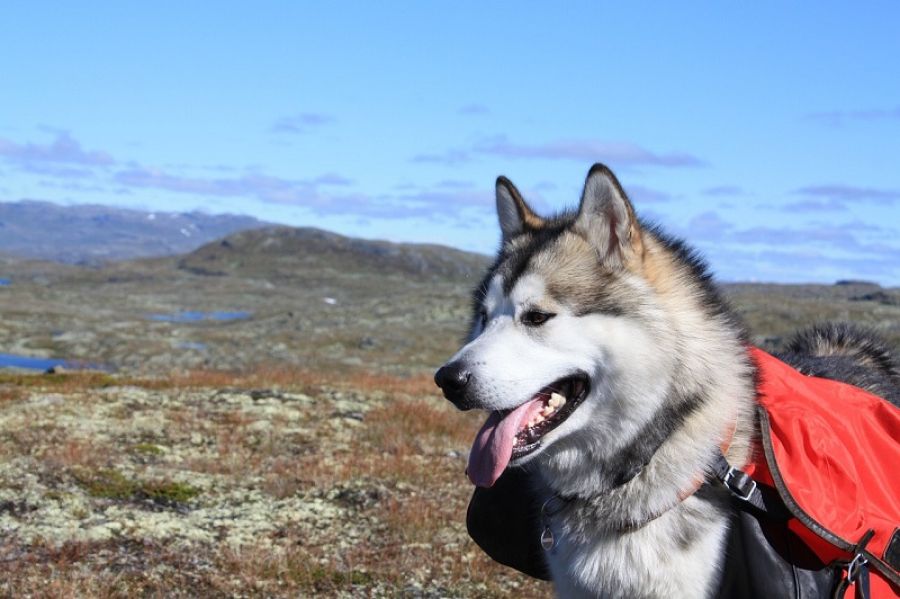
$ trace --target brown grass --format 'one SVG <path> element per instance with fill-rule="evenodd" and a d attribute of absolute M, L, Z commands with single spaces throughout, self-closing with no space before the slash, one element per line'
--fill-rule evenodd
<path fill-rule="evenodd" d="M 41 457 L 51 469 L 64 470 L 76 468 L 98 469 L 108 464 L 117 454 L 112 448 L 89 439 L 67 437 L 61 439 L 57 442 L 49 444 Z"/>
<path fill-rule="evenodd" d="M 51 390 L 62 393 L 70 393 L 87 389 L 101 388 L 119 384 L 119 379 L 105 373 L 93 372 L 77 372 L 54 374 L 33 374 L 0 372 L 0 389 L 6 386 L 23 389 L 35 388 Z"/>
<path fill-rule="evenodd" d="M 315 391 L 324 386 L 350 390 L 371 391 L 375 390 L 390 394 L 438 396 L 431 374 L 401 376 L 365 370 L 354 369 L 338 372 L 261 365 L 245 371 L 193 370 L 174 374 L 168 377 L 142 377 L 120 376 L 94 372 L 76 372 L 56 374 L 40 374 L 0 373 L 0 402 L 7 393 L 12 398 L 18 398 L 23 389 L 53 390 L 62 394 L 113 386 L 134 386 L 154 390 L 185 388 L 231 388 L 243 390 L 261 388 L 289 389 L 300 391 Z"/>
<path fill-rule="evenodd" d="M 473 433 L 460 413 L 443 400 L 400 397 L 372 409 L 366 416 L 366 429 L 367 441 L 388 451 L 400 451 L 407 450 L 422 453 L 436 445 L 459 444 L 465 445 L 471 440 Z"/>
<path fill-rule="evenodd" d="M 19 401 L 26 398 L 28 394 L 27 390 L 17 386 L 9 385 L 2 385 L 0 388 L 0 404 L 11 402 Z"/>
<path fill-rule="evenodd" d="M 271 366 L 259 366 L 251 370 L 238 372 L 230 371 L 210 371 L 198 370 L 176 374 L 168 378 L 138 378 L 124 379 L 122 383 L 152 389 L 189 388 L 224 388 L 247 389 L 264 388 L 289 389 L 303 391 L 314 391 L 324 385 L 337 388 L 368 391 L 377 390 L 392 394 L 418 395 L 435 393 L 435 386 L 430 375 L 423 374 L 406 377 L 362 370 L 353 370 L 337 373 Z"/>
<path fill-rule="evenodd" d="M 289 527 L 240 550 L 221 546 L 180 550 L 153 543 L 122 539 L 100 543 L 67 543 L 62 546 L 6 546 L 0 539 L 1 596 L 161 597 L 166 596 L 395 596 L 415 594 L 413 583 L 423 585 L 432 593 L 453 597 L 546 597 L 549 585 L 531 580 L 489 560 L 464 533 L 464 515 L 471 489 L 464 477 L 464 453 L 480 423 L 479 415 L 461 414 L 434 393 L 430 376 L 403 377 L 358 371 L 334 378 L 318 373 L 280 369 L 258 369 L 247 373 L 192 372 L 168 380 L 115 378 L 115 383 L 160 390 L 199 389 L 199 398 L 213 397 L 215 389 L 297 389 L 324 403 L 336 388 L 366 399 L 361 422 L 312 407 L 298 432 L 285 435 L 284 430 L 297 426 L 275 416 L 266 430 L 252 430 L 255 420 L 239 409 L 218 411 L 197 397 L 164 411 L 166 427 L 151 439 L 130 440 L 122 447 L 109 447 L 61 429 L 11 431 L 1 438 L 3 454 L 33 453 L 47 469 L 65 474 L 96 501 L 125 501 L 154 495 L 139 485 L 165 483 L 166 498 L 185 490 L 135 471 L 134 476 L 120 474 L 118 462 L 152 463 L 159 458 L 149 446 L 186 444 L 193 434 L 203 435 L 196 455 L 179 463 L 180 470 L 226 476 L 234 485 L 244 478 L 254 478 L 263 492 L 280 499 L 306 494 L 343 504 L 350 522 L 316 532 L 315 541 L 300 535 L 303 529 Z M 4 379 L 4 388 L 27 394 L 43 388 L 76 395 L 73 401 L 84 402 L 88 390 L 111 385 L 106 377 L 72 374 Z M 347 527 L 362 527 L 363 536 L 349 543 L 339 535 Z"/>

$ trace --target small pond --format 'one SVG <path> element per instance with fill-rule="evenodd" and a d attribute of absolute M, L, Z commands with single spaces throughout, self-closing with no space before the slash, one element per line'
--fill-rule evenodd
<path fill-rule="evenodd" d="M 12 354 L 0 353 L 0 368 L 15 368 L 42 371 L 42 372 L 54 367 L 60 366 L 68 370 L 98 370 L 106 372 L 113 372 L 116 370 L 112 366 L 88 362 L 81 360 L 73 360 L 61 358 L 47 358 Z"/>
<path fill-rule="evenodd" d="M 189 350 L 202 351 L 206 351 L 208 348 L 207 344 L 199 342 L 193 342 L 188 341 L 184 342 L 181 342 L 176 345 L 176 348 L 180 349 Z"/>
<path fill-rule="evenodd" d="M 9 367 L 19 368 L 44 371 L 55 366 L 67 366 L 67 360 L 63 359 L 42 358 L 0 353 L 0 368 Z"/>

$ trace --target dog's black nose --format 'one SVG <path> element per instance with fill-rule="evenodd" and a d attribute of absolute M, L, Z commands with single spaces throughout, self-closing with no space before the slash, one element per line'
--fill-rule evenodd
<path fill-rule="evenodd" d="M 471 377 L 471 373 L 459 362 L 453 362 L 443 366 L 435 373 L 434 380 L 437 386 L 441 388 L 445 397 L 461 409 L 468 409 L 465 399 L 465 390 Z"/>
<path fill-rule="evenodd" d="M 471 374 L 460 362 L 454 362 L 443 366 L 436 372 L 434 378 L 436 385 L 446 392 L 460 392 L 465 388 L 469 381 Z"/>

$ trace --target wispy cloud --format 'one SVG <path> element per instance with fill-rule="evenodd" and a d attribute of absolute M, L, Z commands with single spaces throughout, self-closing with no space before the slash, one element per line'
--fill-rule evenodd
<path fill-rule="evenodd" d="M 474 150 L 479 153 L 499 156 L 507 158 L 534 158 L 552 160 L 574 160 L 586 162 L 602 161 L 621 166 L 693 167 L 702 166 L 706 163 L 697 157 L 685 152 L 657 153 L 630 142 L 613 142 L 593 140 L 580 140 L 576 139 L 551 141 L 537 144 L 527 144 L 511 142 L 503 135 L 477 143 Z"/>
<path fill-rule="evenodd" d="M 96 178 L 96 172 L 91 167 L 79 166 L 74 166 L 69 164 L 56 162 L 37 162 L 29 161 L 18 165 L 21 170 L 29 173 L 51 177 L 66 180 Z"/>
<path fill-rule="evenodd" d="M 319 185 L 346 186 L 353 184 L 353 180 L 335 173 L 327 173 L 322 175 L 321 175 L 312 180 L 312 184 Z"/>
<path fill-rule="evenodd" d="M 807 212 L 816 213 L 826 211 L 844 211 L 848 209 L 845 201 L 834 198 L 826 198 L 824 199 L 808 199 L 789 203 L 782 206 L 782 210 L 789 212 L 805 213 Z"/>
<path fill-rule="evenodd" d="M 866 187 L 843 184 L 823 184 L 803 187 L 793 190 L 793 194 L 817 198 L 824 198 L 841 202 L 864 201 L 870 201 L 883 204 L 890 204 L 900 200 L 900 189 L 890 189 Z"/>
<path fill-rule="evenodd" d="M 619 167 L 637 166 L 686 167 L 697 167 L 706 165 L 705 161 L 691 154 L 683 152 L 658 153 L 629 142 L 614 142 L 582 139 L 558 140 L 535 144 L 514 143 L 504 136 L 496 136 L 478 141 L 469 148 L 458 148 L 438 153 L 422 153 L 411 158 L 414 163 L 436 163 L 453 166 L 472 161 L 474 155 L 486 155 L 514 159 L 568 160 L 584 162 L 606 162 Z"/>
<path fill-rule="evenodd" d="M 471 209 L 485 213 L 493 208 L 493 197 L 491 189 L 476 189 L 464 182 L 447 181 L 430 188 L 413 188 L 400 193 L 372 195 L 351 190 L 336 192 L 334 188 L 351 186 L 352 181 L 338 174 L 332 173 L 308 179 L 289 179 L 252 172 L 232 177 L 215 177 L 187 176 L 158 169 L 134 166 L 114 174 L 115 182 L 128 189 L 158 189 L 170 192 L 200 196 L 241 197 L 270 204 L 296 206 L 321 215 L 348 215 L 386 219 L 406 219 L 414 217 L 437 221 L 452 221 L 462 218 L 461 209 Z"/>
<path fill-rule="evenodd" d="M 744 195 L 744 191 L 741 187 L 734 185 L 720 185 L 703 189 L 701 192 L 703 195 L 715 197 L 730 197 Z"/>
<path fill-rule="evenodd" d="M 654 203 L 667 202 L 673 199 L 672 195 L 666 192 L 638 185 L 629 185 L 625 188 L 629 198 L 639 203 Z"/>
<path fill-rule="evenodd" d="M 854 223 L 837 223 L 833 224 L 819 224 L 801 227 L 758 226 L 734 231 L 729 234 L 729 240 L 747 244 L 755 244 L 774 247 L 785 247 L 826 248 L 837 251 L 868 254 L 873 256 L 896 255 L 900 258 L 900 247 L 873 241 L 873 234 L 886 233 L 883 229 L 874 228 L 870 225 L 858 225 Z M 859 241 L 858 233 L 866 232 L 866 242 Z"/>
<path fill-rule="evenodd" d="M 843 111 L 833 111 L 812 113 L 807 115 L 808 119 L 830 126 L 840 126 L 849 121 L 871 121 L 900 120 L 900 105 L 893 108 L 883 109 L 874 109 Z"/>
<path fill-rule="evenodd" d="M 686 227 L 677 229 L 691 244 L 703 250 L 721 279 L 746 281 L 749 273 L 755 273 L 754 280 L 790 282 L 817 281 L 832 281 L 842 278 L 857 278 L 861 276 L 874 276 L 880 279 L 896 278 L 900 273 L 900 247 L 891 241 L 892 232 L 888 229 L 860 222 L 820 223 L 802 227 L 786 226 L 761 226 L 742 228 L 724 219 L 717 212 L 706 212 L 693 218 Z"/>
<path fill-rule="evenodd" d="M 26 165 L 34 165 L 42 163 L 57 163 L 90 167 L 95 166 L 105 166 L 113 164 L 114 160 L 110 154 L 100 151 L 84 149 L 80 143 L 67 132 L 59 131 L 52 142 L 45 144 L 27 143 L 21 144 L 0 137 L 0 156 L 7 160 Z"/>
<path fill-rule="evenodd" d="M 252 197 L 266 202 L 279 203 L 300 203 L 304 198 L 313 194 L 315 190 L 315 184 L 309 181 L 293 180 L 258 174 L 246 174 L 232 178 L 215 178 L 191 177 L 172 174 L 161 170 L 142 167 L 135 167 L 115 173 L 115 182 L 130 187 L 163 189 L 171 192 L 218 196 L 241 196 Z"/>
<path fill-rule="evenodd" d="M 817 249 L 792 248 L 788 249 L 768 248 L 762 250 L 736 247 L 724 247 L 716 242 L 706 253 L 717 274 L 717 278 L 724 281 L 758 281 L 791 283 L 810 282 L 830 283 L 840 279 L 872 278 L 877 280 L 894 279 L 900 274 L 898 252 L 879 256 L 830 256 L 825 259 Z"/>
<path fill-rule="evenodd" d="M 725 220 L 717 211 L 707 211 L 693 217 L 688 223 L 686 233 L 692 238 L 711 240 L 720 240 L 734 230 L 734 224 Z"/>
<path fill-rule="evenodd" d="M 439 181 L 436 185 L 436 187 L 446 189 L 470 189 L 476 186 L 472 181 L 460 180 L 454 180 L 445 180 Z"/>
<path fill-rule="evenodd" d="M 298 114 L 280 118 L 271 126 L 271 131 L 278 133 L 301 134 L 307 133 L 314 129 L 336 122 L 335 116 L 319 113 L 300 113 Z"/>
<path fill-rule="evenodd" d="M 418 191 L 401 195 L 395 198 L 410 205 L 424 208 L 441 213 L 441 212 L 449 214 L 463 207 L 494 210 L 494 195 L 492 190 L 466 189 L 424 189 Z"/>
<path fill-rule="evenodd" d="M 463 150 L 449 150 L 442 153 L 424 153 L 415 155 L 412 159 L 412 162 L 419 163 L 432 163 L 441 164 L 449 166 L 454 166 L 470 162 L 472 159 L 470 152 Z"/>
<path fill-rule="evenodd" d="M 490 110 L 484 105 L 476 103 L 472 103 L 461 107 L 458 111 L 459 114 L 471 116 L 484 115 L 490 114 Z"/>

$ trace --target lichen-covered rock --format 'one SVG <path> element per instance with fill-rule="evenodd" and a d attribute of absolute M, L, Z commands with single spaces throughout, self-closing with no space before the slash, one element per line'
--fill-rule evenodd
<path fill-rule="evenodd" d="M 323 385 L 303 390 L 221 388 L 167 385 L 158 381 L 121 385 L 114 376 L 79 385 L 77 375 L 60 375 L 55 388 L 43 388 L 38 377 L 21 382 L 11 400 L 0 402 L 0 559 L 20 573 L 0 582 L 0 594 L 26 595 L 48 576 L 44 566 L 66 573 L 64 594 L 161 594 L 165 595 L 393 597 L 402 594 L 431 597 L 483 595 L 472 578 L 473 554 L 461 521 L 467 491 L 461 475 L 468 433 L 455 435 L 457 414 L 437 400 Z M 501 574 L 489 589 L 509 589 L 510 574 Z"/>

